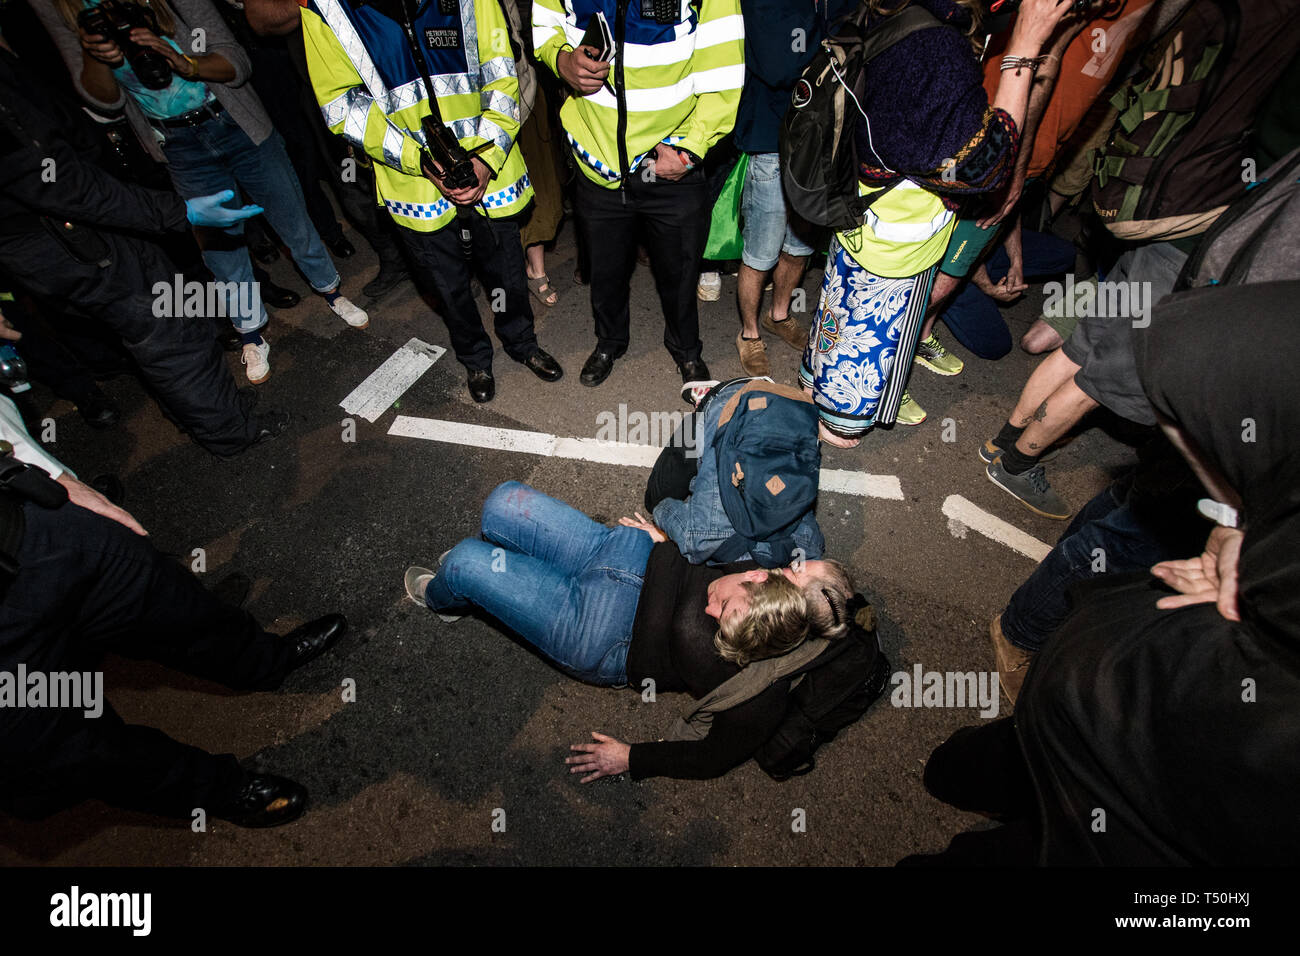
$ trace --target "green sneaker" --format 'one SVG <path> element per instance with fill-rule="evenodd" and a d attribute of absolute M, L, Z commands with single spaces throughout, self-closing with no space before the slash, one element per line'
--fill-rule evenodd
<path fill-rule="evenodd" d="M 964 368 L 964 361 L 947 352 L 935 335 L 931 334 L 928 338 L 918 343 L 914 361 L 919 364 L 940 375 L 951 376 L 959 374 Z"/>
<path fill-rule="evenodd" d="M 902 397 L 896 419 L 896 424 L 911 426 L 919 425 L 926 420 L 927 414 L 923 408 L 911 398 L 910 392 L 905 391 Z"/>

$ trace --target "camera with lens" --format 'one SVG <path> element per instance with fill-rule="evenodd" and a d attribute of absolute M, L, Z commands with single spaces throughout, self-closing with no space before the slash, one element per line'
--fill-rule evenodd
<path fill-rule="evenodd" d="M 162 90 L 172 83 L 173 72 L 168 61 L 162 54 L 137 44 L 130 39 L 130 32 L 136 28 L 146 28 L 158 36 L 159 30 L 156 16 L 150 8 L 125 0 L 102 0 L 96 6 L 82 10 L 77 17 L 78 24 L 85 33 L 111 39 L 123 53 L 132 70 L 143 85 L 150 90 Z"/>
<path fill-rule="evenodd" d="M 478 182 L 477 173 L 473 167 L 472 158 L 474 154 L 463 146 L 452 131 L 435 117 L 427 115 L 421 118 L 421 127 L 424 134 L 427 158 L 431 159 L 442 172 L 440 178 L 448 189 L 460 190 L 476 186 Z"/>

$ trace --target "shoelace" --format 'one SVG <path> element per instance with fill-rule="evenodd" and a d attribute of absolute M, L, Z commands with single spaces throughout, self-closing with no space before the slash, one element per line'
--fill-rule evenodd
<path fill-rule="evenodd" d="M 1038 494 L 1045 494 L 1049 489 L 1049 484 L 1045 475 L 1045 468 L 1041 465 L 1037 465 L 1023 475 L 1030 483 L 1034 491 Z"/>

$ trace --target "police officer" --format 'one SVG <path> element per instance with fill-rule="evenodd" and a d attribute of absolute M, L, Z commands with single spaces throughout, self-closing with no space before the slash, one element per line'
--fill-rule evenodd
<path fill-rule="evenodd" d="M 431 284 L 438 295 L 455 355 L 468 371 L 468 388 L 475 402 L 489 402 L 495 394 L 492 343 L 482 324 L 470 289 L 470 257 L 484 280 L 497 335 L 508 354 L 545 381 L 557 381 L 564 373 L 556 360 L 537 345 L 517 222 L 533 199 L 527 169 L 514 139 L 520 124 L 518 84 L 505 16 L 496 0 L 437 0 L 419 5 L 413 0 L 311 0 L 303 6 L 302 25 L 312 84 L 328 125 L 374 159 L 377 197 L 393 218 L 421 278 Z M 422 121 L 430 117 L 450 130 L 455 143 L 472 154 L 466 182 L 434 159 Z M 436 110 L 431 108 L 428 87 L 432 86 Z"/>

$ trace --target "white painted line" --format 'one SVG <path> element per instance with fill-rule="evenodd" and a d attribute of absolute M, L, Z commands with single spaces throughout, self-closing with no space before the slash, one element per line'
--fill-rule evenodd
<path fill-rule="evenodd" d="M 429 344 L 413 337 L 391 356 L 339 404 L 349 415 L 357 415 L 372 423 L 398 400 L 447 350 L 442 347 Z"/>
<path fill-rule="evenodd" d="M 564 438 L 549 434 L 398 415 L 388 430 L 389 435 L 414 438 L 536 455 L 634 467 L 653 467 L 662 449 L 651 445 L 603 441 L 591 438 Z M 823 469 L 820 478 L 821 490 L 866 497 L 904 500 L 899 480 L 896 476 L 873 475 L 834 469 Z"/>
<path fill-rule="evenodd" d="M 1005 521 L 986 512 L 959 495 L 950 495 L 943 502 L 942 513 L 950 519 L 950 526 L 954 522 L 963 529 L 969 528 L 999 543 L 1007 546 L 1036 562 L 1040 562 L 1051 552 L 1051 547 Z"/>

